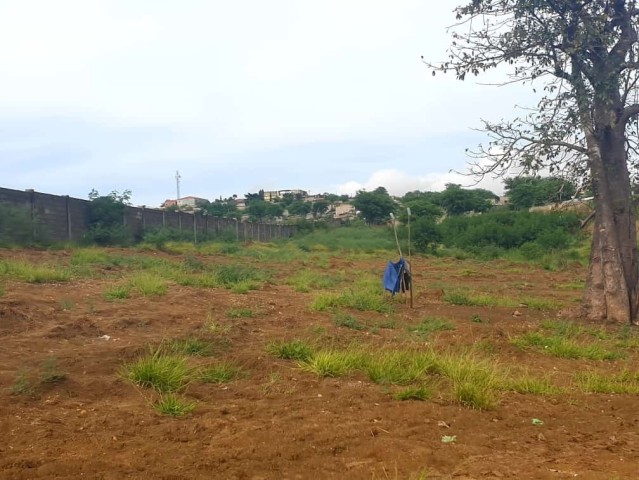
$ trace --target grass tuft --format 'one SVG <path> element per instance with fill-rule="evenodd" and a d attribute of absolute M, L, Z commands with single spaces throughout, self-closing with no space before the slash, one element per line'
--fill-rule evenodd
<path fill-rule="evenodd" d="M 231 362 L 224 361 L 202 368 L 198 373 L 198 378 L 205 383 L 214 383 L 218 384 L 223 383 L 227 383 L 238 378 L 243 374 L 243 370 L 239 367 Z"/>
<path fill-rule="evenodd" d="M 182 389 L 189 383 L 191 372 L 184 358 L 176 355 L 164 353 L 160 348 L 155 351 L 145 356 L 130 364 L 125 365 L 123 371 L 124 376 L 136 385 L 147 388 L 151 388 L 161 393 L 170 392 L 174 392 Z"/>
<path fill-rule="evenodd" d="M 433 395 L 433 390 L 424 386 L 420 386 L 418 387 L 408 387 L 394 394 L 394 399 L 402 401 L 413 400 L 424 401 L 430 399 Z"/>
<path fill-rule="evenodd" d="M 166 280 L 157 274 L 149 273 L 141 273 L 134 276 L 130 281 L 131 287 L 137 290 L 142 296 L 162 296 L 166 294 L 168 290 L 168 285 Z"/>
<path fill-rule="evenodd" d="M 272 342 L 267 345 L 267 352 L 279 358 L 303 361 L 309 360 L 313 355 L 313 350 L 306 342 L 299 340 L 295 340 L 291 341 L 286 341 Z"/>
<path fill-rule="evenodd" d="M 180 398 L 172 393 L 161 395 L 159 399 L 152 405 L 159 413 L 175 417 L 185 416 L 193 411 L 197 403 Z"/>

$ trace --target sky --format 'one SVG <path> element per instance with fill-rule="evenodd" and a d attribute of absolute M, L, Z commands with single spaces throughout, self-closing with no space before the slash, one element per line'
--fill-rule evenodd
<path fill-rule="evenodd" d="M 87 198 L 89 191 L 131 190 L 135 205 L 159 206 L 165 199 L 176 198 L 176 170 L 180 173 L 180 194 L 210 199 L 266 190 L 301 189 L 316 193 L 350 194 L 383 186 L 395 196 L 414 190 L 442 190 L 447 182 L 473 186 L 477 180 L 451 171 L 467 172 L 466 150 L 488 140 L 480 131 L 481 119 L 497 120 L 513 116 L 513 109 L 528 94 L 521 87 L 488 85 L 490 77 L 458 81 L 451 75 L 433 75 L 420 59 L 443 60 L 451 40 L 447 27 L 454 23 L 454 2 L 426 2 L 422 0 L 295 0 L 153 0 L 0 0 L 0 187 Z M 478 185 L 501 194 L 503 187 L 501 179 L 486 179 Z"/>

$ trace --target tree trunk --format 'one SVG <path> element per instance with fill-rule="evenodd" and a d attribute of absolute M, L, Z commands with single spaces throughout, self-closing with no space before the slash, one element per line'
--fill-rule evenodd
<path fill-rule="evenodd" d="M 593 320 L 637 324 L 638 303 L 639 271 L 637 257 L 636 222 L 631 195 L 629 174 L 626 161 L 625 140 L 623 131 L 610 127 L 604 127 L 596 140 L 593 135 L 588 139 L 590 164 L 596 208 L 589 270 L 583 302 L 587 317 Z"/>

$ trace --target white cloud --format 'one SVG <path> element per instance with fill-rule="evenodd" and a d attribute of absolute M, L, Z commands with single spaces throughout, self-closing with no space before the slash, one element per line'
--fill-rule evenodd
<path fill-rule="evenodd" d="M 468 188 L 484 188 L 498 194 L 503 194 L 503 179 L 487 177 L 480 181 L 473 177 L 454 172 L 440 173 L 432 173 L 421 175 L 412 175 L 396 169 L 387 169 L 374 172 L 369 178 L 361 183 L 352 180 L 336 186 L 337 193 L 353 195 L 359 190 L 371 191 L 380 186 L 385 187 L 390 194 L 396 196 L 401 196 L 410 191 L 440 191 L 445 189 L 445 185 L 449 183 L 459 184 Z"/>

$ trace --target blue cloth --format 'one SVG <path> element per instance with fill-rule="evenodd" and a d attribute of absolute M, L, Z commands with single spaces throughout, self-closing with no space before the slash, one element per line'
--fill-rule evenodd
<path fill-rule="evenodd" d="M 405 261 L 402 257 L 398 262 L 394 263 L 389 261 L 383 275 L 383 283 L 384 289 L 390 292 L 394 295 L 400 291 L 402 278 L 404 274 L 405 268 Z"/>

